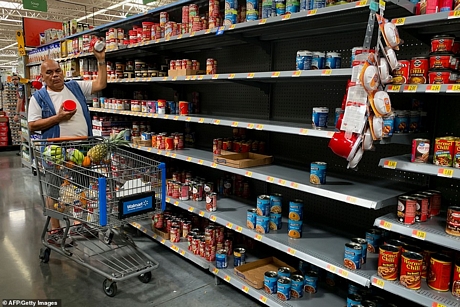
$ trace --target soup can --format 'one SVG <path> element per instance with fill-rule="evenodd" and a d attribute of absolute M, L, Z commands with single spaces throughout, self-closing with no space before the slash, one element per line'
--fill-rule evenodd
<path fill-rule="evenodd" d="M 443 292 L 449 291 L 450 282 L 451 278 L 452 264 L 451 258 L 446 255 L 437 253 L 431 256 L 428 270 L 427 281 L 429 287 L 435 290 Z"/>
<path fill-rule="evenodd" d="M 440 214 L 441 208 L 441 202 L 442 198 L 441 196 L 441 192 L 436 190 L 429 190 L 424 193 L 421 194 L 431 193 L 432 194 L 431 198 L 430 207 L 430 216 L 435 216 Z"/>
<path fill-rule="evenodd" d="M 273 213 L 281 213 L 282 211 L 282 194 L 275 193 L 271 195 L 270 196 L 270 212 Z"/>
<path fill-rule="evenodd" d="M 341 54 L 336 52 L 328 52 L 326 55 L 325 64 L 325 68 L 328 69 L 332 69 L 341 68 Z"/>
<path fill-rule="evenodd" d="M 291 279 L 287 277 L 282 277 L 282 276 L 278 278 L 277 283 L 277 296 L 279 300 L 285 301 L 290 300 L 291 296 Z"/>
<path fill-rule="evenodd" d="M 449 206 L 447 210 L 447 219 L 445 231 L 449 234 L 455 236 L 460 236 L 460 207 L 454 206 Z"/>
<path fill-rule="evenodd" d="M 325 283 L 330 287 L 335 287 L 336 285 L 336 277 L 335 273 L 334 273 L 327 271 L 326 274 L 325 279 Z"/>
<path fill-rule="evenodd" d="M 263 234 L 269 233 L 270 229 L 270 217 L 268 216 L 259 216 L 259 214 L 256 218 L 256 229 L 255 227 L 256 232 Z"/>
<path fill-rule="evenodd" d="M 416 222 L 426 222 L 429 216 L 429 198 L 428 196 L 423 194 L 418 193 L 416 194 L 412 194 L 411 197 L 415 198 L 416 202 Z"/>
<path fill-rule="evenodd" d="M 257 215 L 262 216 L 269 216 L 270 210 L 270 196 L 266 195 L 259 195 L 257 199 Z"/>
<path fill-rule="evenodd" d="M 265 292 L 269 294 L 273 294 L 277 293 L 277 284 L 278 276 L 277 272 L 273 271 L 268 271 L 264 273 L 264 288 Z"/>
<path fill-rule="evenodd" d="M 348 294 L 347 299 L 347 307 L 357 306 L 361 306 L 362 297 L 361 295 L 352 293 L 353 294 Z"/>
<path fill-rule="evenodd" d="M 400 250 L 398 247 L 391 245 L 383 245 L 379 247 L 378 269 L 377 272 L 380 277 L 386 280 L 396 280 L 398 276 L 399 268 Z"/>
<path fill-rule="evenodd" d="M 379 247 L 382 240 L 382 231 L 379 229 L 373 228 L 366 231 L 366 236 L 365 236 L 368 243 L 367 247 L 367 251 L 370 253 L 375 253 L 377 252 Z"/>
<path fill-rule="evenodd" d="M 247 227 L 250 229 L 255 229 L 256 224 L 257 210 L 255 209 L 248 209 L 247 212 Z"/>
<path fill-rule="evenodd" d="M 289 219 L 288 222 L 288 236 L 291 238 L 301 238 L 302 236 L 302 230 L 303 222 L 301 221 L 297 221 Z"/>
<path fill-rule="evenodd" d="M 289 202 L 289 219 L 295 221 L 302 221 L 303 219 L 303 209 L 304 205 L 302 200 L 298 199 L 296 199 Z"/>
<path fill-rule="evenodd" d="M 291 276 L 291 272 L 290 268 L 286 267 L 280 267 L 278 270 L 278 276 L 281 277 L 286 277 L 290 278 Z"/>
<path fill-rule="evenodd" d="M 327 163 L 323 162 L 312 162 L 311 164 L 310 179 L 310 183 L 315 184 L 325 184 L 326 182 L 326 175 Z"/>
<path fill-rule="evenodd" d="M 401 256 L 400 281 L 401 284 L 407 288 L 411 289 L 416 290 L 421 288 L 421 276 L 423 257 L 419 253 L 411 252 L 404 252 Z"/>
<path fill-rule="evenodd" d="M 216 268 L 221 269 L 227 268 L 228 267 L 228 263 L 227 252 L 225 249 L 221 249 L 217 251 L 216 256 Z"/>
<path fill-rule="evenodd" d="M 457 298 L 460 298 L 460 263 L 458 262 L 456 262 L 454 268 L 453 272 L 452 285 L 452 295 Z"/>
<path fill-rule="evenodd" d="M 304 275 L 304 292 L 309 293 L 315 293 L 317 292 L 318 274 L 317 272 L 311 271 L 307 271 Z"/>
<path fill-rule="evenodd" d="M 404 84 L 408 82 L 409 76 L 410 61 L 406 60 L 399 60 L 398 63 L 399 64 L 399 68 L 395 70 L 394 69 L 392 83 L 395 84 Z"/>
<path fill-rule="evenodd" d="M 246 256 L 245 254 L 246 252 L 244 248 L 235 248 L 233 253 L 234 257 L 234 267 L 236 267 L 245 264 Z"/>
<path fill-rule="evenodd" d="M 216 211 L 217 209 L 217 193 L 213 192 L 209 192 L 211 193 L 206 193 L 206 210 L 212 212 Z"/>
<path fill-rule="evenodd" d="M 328 118 L 329 109 L 326 107 L 316 107 L 314 108 L 313 109 L 312 118 L 312 122 L 313 128 L 318 130 L 327 128 L 327 124 Z"/>
<path fill-rule="evenodd" d="M 362 264 L 365 264 L 367 259 L 367 247 L 368 243 L 366 239 L 362 238 L 353 238 L 352 237 L 351 242 L 360 244 L 362 247 Z"/>
<path fill-rule="evenodd" d="M 423 57 L 416 57 L 412 58 L 410 63 L 409 78 L 409 83 L 414 84 L 423 84 L 427 83 L 428 69 L 429 66 L 428 59 Z"/>
<path fill-rule="evenodd" d="M 361 269 L 362 259 L 362 247 L 360 244 L 356 243 L 351 243 L 351 242 L 345 244 L 344 262 L 344 266 L 351 270 Z"/>
<path fill-rule="evenodd" d="M 303 297 L 304 279 L 304 277 L 300 275 L 296 274 L 291 276 L 291 298 L 295 299 Z"/>
<path fill-rule="evenodd" d="M 417 138 L 412 140 L 412 145 L 411 162 L 416 163 L 426 163 L 428 162 L 430 147 L 430 140 L 421 138 Z"/>
<path fill-rule="evenodd" d="M 309 70 L 311 69 L 312 57 L 312 52 L 305 50 L 299 50 L 298 52 L 297 50 L 296 61 L 296 70 Z"/>
<path fill-rule="evenodd" d="M 270 221 L 269 226 L 270 230 L 280 230 L 282 227 L 282 215 L 279 213 L 270 213 Z"/>
<path fill-rule="evenodd" d="M 410 225 L 415 223 L 416 209 L 416 201 L 413 197 L 405 196 L 401 196 L 398 198 L 398 202 L 397 213 L 398 221 L 406 225 Z"/>

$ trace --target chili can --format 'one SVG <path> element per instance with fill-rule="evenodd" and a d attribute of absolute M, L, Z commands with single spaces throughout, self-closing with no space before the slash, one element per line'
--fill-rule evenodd
<path fill-rule="evenodd" d="M 399 267 L 400 251 L 397 246 L 389 245 L 383 245 L 379 247 L 378 269 L 377 272 L 380 277 L 386 280 L 396 280 L 398 275 Z"/>
<path fill-rule="evenodd" d="M 269 216 L 270 210 L 270 196 L 266 195 L 259 195 L 257 199 L 257 215 L 262 216 Z"/>
<path fill-rule="evenodd" d="M 351 242 L 360 244 L 362 247 L 362 264 L 364 264 L 366 263 L 367 255 L 367 247 L 368 243 L 366 239 L 362 238 L 353 238 L 352 237 Z"/>
<path fill-rule="evenodd" d="M 444 292 L 449 290 L 450 283 L 451 277 L 452 263 L 451 259 L 447 255 L 441 254 L 433 254 L 430 259 L 430 262 L 428 270 L 427 281 L 429 287 L 435 290 Z"/>
<path fill-rule="evenodd" d="M 200 239 L 199 246 L 199 253 L 200 257 L 205 257 L 206 247 L 206 243 L 205 239 Z"/>
<path fill-rule="evenodd" d="M 449 206 L 447 210 L 447 219 L 445 231 L 449 234 L 455 236 L 460 236 L 460 207 L 454 206 Z"/>
<path fill-rule="evenodd" d="M 270 212 L 273 213 L 281 213 L 282 211 L 282 194 L 275 193 L 271 195 L 270 196 Z"/>
<path fill-rule="evenodd" d="M 368 243 L 367 246 L 367 251 L 370 253 L 375 253 L 377 252 L 379 247 L 382 240 L 382 231 L 379 229 L 373 228 L 366 231 L 366 235 L 365 237 Z"/>
<path fill-rule="evenodd" d="M 392 245 L 398 248 L 399 251 L 402 251 L 402 249 L 406 244 L 407 246 L 407 244 L 399 240 L 394 239 L 390 239 L 385 241 L 385 245 Z"/>
<path fill-rule="evenodd" d="M 309 293 L 316 293 L 317 291 L 318 273 L 313 271 L 306 271 L 304 275 L 304 292 Z"/>
<path fill-rule="evenodd" d="M 415 222 L 416 210 L 416 201 L 414 198 L 407 196 L 401 196 L 398 198 L 398 202 L 397 213 L 398 221 L 404 224 L 409 225 L 414 224 Z"/>
<path fill-rule="evenodd" d="M 456 297 L 456 298 L 460 298 L 460 263 L 458 262 L 456 262 L 454 268 L 453 272 L 452 285 L 452 295 Z"/>
<path fill-rule="evenodd" d="M 187 238 L 189 233 L 191 230 L 192 225 L 191 221 L 184 221 L 182 225 L 182 236 L 183 238 Z"/>
<path fill-rule="evenodd" d="M 412 194 L 411 197 L 415 198 L 416 202 L 416 222 L 426 222 L 429 216 L 429 198 L 428 196 L 423 194 L 418 193 L 416 194 Z"/>
<path fill-rule="evenodd" d="M 435 139 L 433 154 L 433 164 L 440 166 L 452 166 L 452 160 L 453 162 L 455 144 L 456 138 L 448 136 L 446 137 L 439 137 Z"/>
<path fill-rule="evenodd" d="M 153 226 L 158 229 L 162 229 L 164 225 L 163 214 L 164 213 L 158 212 L 157 211 L 154 215 L 153 220 L 154 225 Z"/>
<path fill-rule="evenodd" d="M 415 57 L 411 59 L 409 77 L 409 83 L 412 84 L 423 84 L 427 83 L 427 79 L 429 63 L 428 59 L 423 57 Z"/>
<path fill-rule="evenodd" d="M 179 227 L 175 226 L 171 226 L 170 231 L 170 240 L 172 243 L 176 243 L 180 242 L 180 231 Z"/>
<path fill-rule="evenodd" d="M 248 209 L 247 212 L 247 227 L 250 229 L 255 229 L 256 224 L 257 210 L 255 209 Z"/>
<path fill-rule="evenodd" d="M 421 288 L 421 274 L 422 268 L 423 256 L 418 253 L 412 252 L 404 252 L 401 256 L 400 281 L 401 284 L 407 288 L 411 289 L 416 290 Z"/>
<path fill-rule="evenodd" d="M 345 244 L 344 262 L 344 266 L 351 270 L 361 269 L 362 259 L 362 248 L 361 244 L 355 243 L 351 243 L 351 242 Z"/>
<path fill-rule="evenodd" d="M 217 210 L 217 193 L 213 192 L 206 194 L 206 210 L 212 212 Z"/>
<path fill-rule="evenodd" d="M 245 252 L 246 252 L 244 248 L 235 248 L 233 253 L 234 257 L 234 267 L 236 267 L 245 264 L 245 260 L 246 256 Z"/>
<path fill-rule="evenodd" d="M 287 277 L 282 277 L 282 276 L 278 278 L 277 283 L 277 296 L 279 300 L 285 301 L 290 300 L 291 296 L 291 279 Z"/>
<path fill-rule="evenodd" d="M 228 263 L 227 252 L 225 249 L 221 249 L 216 252 L 216 257 L 215 255 L 216 261 L 216 268 L 221 269 L 227 268 L 228 267 Z"/>
<path fill-rule="evenodd" d="M 265 292 L 269 294 L 273 294 L 277 293 L 277 282 L 278 276 L 277 272 L 273 271 L 268 271 L 264 273 L 264 288 Z"/>
<path fill-rule="evenodd" d="M 412 147 L 411 162 L 416 163 L 426 163 L 428 162 L 430 147 L 430 140 L 426 139 L 418 138 L 412 140 Z"/>
<path fill-rule="evenodd" d="M 296 274 L 291 276 L 291 298 L 295 299 L 304 297 L 303 296 L 304 280 L 304 277 Z"/>

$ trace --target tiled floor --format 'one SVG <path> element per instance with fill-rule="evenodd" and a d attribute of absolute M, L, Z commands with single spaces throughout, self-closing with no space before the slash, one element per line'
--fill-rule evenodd
<path fill-rule="evenodd" d="M 30 169 L 22 168 L 20 158 L 13 152 L 0 152 L 0 299 L 61 299 L 63 307 L 84 306 L 157 306 L 161 307 L 172 306 L 241 306 L 248 307 L 262 305 L 228 284 L 215 285 L 214 276 L 207 271 L 200 268 L 147 237 L 143 236 L 134 239 L 138 245 L 160 263 L 160 267 L 154 271 L 152 280 L 147 284 L 143 284 L 136 278 L 118 283 L 118 294 L 112 298 L 106 296 L 102 290 L 103 277 L 60 255 L 53 251 L 48 264 L 40 263 L 38 256 L 41 245 L 40 236 L 45 220 L 42 211 L 42 202 L 38 191 L 37 178 L 32 175 Z"/>

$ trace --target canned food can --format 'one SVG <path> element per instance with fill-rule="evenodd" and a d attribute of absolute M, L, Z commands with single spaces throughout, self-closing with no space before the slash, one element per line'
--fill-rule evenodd
<path fill-rule="evenodd" d="M 158 212 L 154 214 L 153 219 L 153 224 L 154 228 L 161 229 L 163 228 L 164 224 L 163 225 L 164 220 L 163 219 L 163 214 L 160 212 Z"/>
<path fill-rule="evenodd" d="M 270 196 L 270 212 L 273 213 L 281 213 L 282 211 L 282 194 L 275 193 L 271 195 Z"/>
<path fill-rule="evenodd" d="M 360 304 L 361 305 L 354 306 L 357 307 L 377 307 L 377 303 L 372 300 L 362 300 Z"/>
<path fill-rule="evenodd" d="M 180 231 L 179 227 L 175 226 L 171 226 L 170 231 L 170 240 L 172 243 L 176 243 L 180 242 Z"/>
<path fill-rule="evenodd" d="M 341 54 L 336 52 L 329 52 L 326 54 L 325 63 L 325 68 L 328 69 L 334 69 L 341 68 Z"/>
<path fill-rule="evenodd" d="M 257 215 L 256 220 L 256 229 L 255 227 L 256 232 L 263 234 L 269 233 L 270 229 L 270 217 L 268 216 L 261 216 Z"/>
<path fill-rule="evenodd" d="M 401 284 L 407 288 L 411 289 L 416 290 L 421 288 L 421 276 L 423 256 L 418 253 L 412 252 L 404 252 L 401 256 L 400 281 Z"/>
<path fill-rule="evenodd" d="M 302 231 L 303 221 L 297 221 L 289 219 L 288 222 L 288 236 L 292 238 L 301 238 L 302 236 Z"/>
<path fill-rule="evenodd" d="M 286 12 L 287 14 L 299 12 L 300 10 L 300 2 L 295 0 L 286 0 Z"/>
<path fill-rule="evenodd" d="M 406 60 L 398 60 L 399 68 L 394 70 L 392 83 L 395 84 L 404 84 L 408 83 L 409 77 L 410 61 Z"/>
<path fill-rule="evenodd" d="M 362 264 L 365 264 L 367 259 L 367 247 L 368 243 L 366 239 L 362 238 L 353 238 L 352 237 L 351 242 L 359 244 L 362 246 L 362 254 L 361 256 Z"/>
<path fill-rule="evenodd" d="M 335 287 L 336 285 L 336 275 L 334 273 L 327 271 L 326 274 L 325 279 L 325 283 L 330 287 Z"/>
<path fill-rule="evenodd" d="M 151 133 L 149 132 L 142 132 L 141 135 L 141 140 L 144 141 L 151 141 Z"/>
<path fill-rule="evenodd" d="M 402 252 L 402 248 L 407 244 L 402 241 L 394 239 L 389 239 L 384 242 L 385 245 L 392 245 L 398 248 L 400 252 L 401 250 Z"/>
<path fill-rule="evenodd" d="M 278 270 L 278 276 L 281 277 L 289 277 L 290 279 L 291 275 L 291 271 L 289 267 L 280 267 Z"/>
<path fill-rule="evenodd" d="M 416 223 L 415 222 L 416 210 L 416 201 L 414 198 L 407 196 L 401 196 L 398 198 L 398 202 L 397 213 L 398 221 L 404 224 L 409 225 Z"/>
<path fill-rule="evenodd" d="M 275 5 L 275 10 L 276 16 L 281 16 L 285 14 L 286 12 L 286 0 L 273 0 L 273 1 Z"/>
<path fill-rule="evenodd" d="M 179 199 L 183 201 L 189 200 L 189 184 L 185 183 L 183 184 L 181 184 L 180 188 Z"/>
<path fill-rule="evenodd" d="M 441 194 L 439 191 L 433 190 L 428 190 L 421 193 L 430 197 L 429 205 L 430 215 L 431 216 L 435 216 L 440 214 L 441 208 Z"/>
<path fill-rule="evenodd" d="M 165 144 L 165 148 L 163 149 L 168 150 L 174 150 L 174 138 L 170 136 L 168 137 L 163 137 Z"/>
<path fill-rule="evenodd" d="M 224 244 L 224 249 L 227 250 L 227 255 L 229 255 L 229 256 L 233 254 L 233 241 L 230 239 L 225 239 Z M 218 238 L 222 237 L 220 236 L 218 236 Z M 219 238 L 218 242 L 221 240 Z M 223 238 L 223 233 L 222 235 Z"/>
<path fill-rule="evenodd" d="M 257 210 L 255 209 L 248 209 L 247 212 L 247 227 L 250 229 L 255 229 L 256 224 Z"/>
<path fill-rule="evenodd" d="M 299 199 L 296 199 L 289 202 L 289 214 L 288 216 L 290 220 L 297 221 L 302 221 L 303 219 L 303 209 L 304 205 L 303 201 Z"/>
<path fill-rule="evenodd" d="M 427 221 L 428 218 L 430 213 L 429 208 L 429 198 L 427 195 L 421 194 L 414 194 L 410 196 L 416 199 L 416 222 L 423 222 Z"/>
<path fill-rule="evenodd" d="M 318 130 L 322 129 L 327 128 L 327 124 L 328 118 L 329 109 L 326 107 L 316 107 L 314 108 L 313 109 L 312 118 L 312 122 L 313 128 L 317 129 Z"/>
<path fill-rule="evenodd" d="M 315 184 L 325 184 L 326 182 L 326 175 L 327 163 L 323 162 L 312 162 L 311 165 L 310 179 L 310 183 Z"/>
<path fill-rule="evenodd" d="M 347 299 L 347 307 L 357 306 L 361 306 L 362 297 L 361 295 L 352 293 L 353 294 L 348 294 Z"/>
<path fill-rule="evenodd" d="M 278 276 L 277 272 L 273 271 L 268 271 L 264 273 L 264 288 L 265 292 L 269 294 L 273 294 L 277 293 L 277 284 Z"/>
<path fill-rule="evenodd" d="M 270 221 L 269 226 L 270 230 L 280 230 L 282 227 L 282 215 L 279 213 L 270 213 Z"/>
<path fill-rule="evenodd" d="M 303 296 L 304 281 L 304 277 L 296 274 L 291 276 L 291 298 L 295 299 L 302 298 Z"/>
<path fill-rule="evenodd" d="M 391 245 L 383 245 L 379 247 L 378 269 L 377 272 L 380 277 L 386 280 L 397 280 L 399 270 L 400 250 L 398 247 Z"/>
<path fill-rule="evenodd" d="M 325 58 L 325 53 L 323 52 L 316 51 L 314 52 L 313 52 L 311 68 L 314 69 L 322 69 L 324 68 Z"/>
<path fill-rule="evenodd" d="M 296 70 L 309 70 L 311 69 L 312 61 L 312 56 L 313 56 L 312 52 L 305 50 L 299 50 L 298 52 L 297 50 L 296 61 Z"/>
<path fill-rule="evenodd" d="M 411 162 L 418 163 L 426 163 L 428 162 L 430 147 L 430 140 L 426 139 L 419 138 L 417 139 L 412 140 L 412 147 Z"/>
<path fill-rule="evenodd" d="M 456 262 L 454 268 L 452 282 L 452 295 L 457 298 L 460 298 L 460 263 L 458 262 Z"/>
<path fill-rule="evenodd" d="M 449 290 L 450 282 L 451 278 L 452 264 L 451 258 L 446 255 L 442 254 L 433 254 L 430 259 L 430 262 L 428 270 L 427 281 L 429 287 L 435 290 L 444 292 Z"/>
<path fill-rule="evenodd" d="M 362 247 L 360 244 L 356 243 L 351 243 L 351 242 L 345 244 L 344 262 L 344 266 L 351 270 L 361 269 L 362 259 Z"/>
<path fill-rule="evenodd" d="M 204 258 L 206 254 L 206 243 L 204 239 L 201 239 L 199 243 L 199 253 L 200 257 L 203 257 Z"/>
<path fill-rule="evenodd" d="M 236 267 L 245 264 L 246 257 L 245 252 L 246 252 L 244 248 L 235 248 L 233 253 L 234 257 L 234 267 Z"/>
<path fill-rule="evenodd" d="M 452 163 L 454 168 L 460 168 L 460 141 L 458 138 L 455 142 L 454 146 L 454 150 L 453 163 Z"/>
<path fill-rule="evenodd" d="M 456 138 L 447 136 L 448 137 L 440 137 L 435 139 L 433 154 L 433 164 L 440 166 L 452 166 L 453 156 L 454 158 L 454 153 Z"/>
<path fill-rule="evenodd" d="M 291 280 L 290 278 L 281 276 L 281 277 L 278 278 L 277 283 L 277 296 L 279 300 L 285 301 L 290 300 L 291 296 Z"/>
<path fill-rule="evenodd" d="M 217 193 L 213 192 L 211 192 L 206 194 L 206 210 L 212 212 L 216 211 L 217 209 Z"/>
<path fill-rule="evenodd" d="M 257 199 L 257 215 L 262 216 L 269 216 L 270 212 L 270 196 L 266 195 L 259 195 Z"/>
<path fill-rule="evenodd" d="M 210 245 L 214 245 L 216 241 L 216 230 L 214 226 L 210 225 L 209 226 L 205 228 L 205 233 L 204 235 L 206 244 Z"/>
<path fill-rule="evenodd" d="M 304 275 L 304 292 L 309 293 L 315 293 L 317 292 L 318 274 L 317 272 L 311 271 L 307 271 Z"/>
<path fill-rule="evenodd" d="M 445 231 L 449 234 L 455 236 L 460 236 L 460 207 L 454 206 L 449 206 L 447 210 L 447 219 Z"/>
<path fill-rule="evenodd" d="M 365 237 L 368 243 L 367 246 L 367 251 L 370 253 L 375 253 L 377 252 L 382 240 L 382 231 L 379 229 L 373 228 L 366 231 L 366 237 Z"/>
<path fill-rule="evenodd" d="M 188 235 L 192 228 L 192 226 L 191 221 L 184 221 L 184 223 L 182 225 L 182 236 L 183 238 L 187 238 Z"/>
<path fill-rule="evenodd" d="M 413 57 L 410 62 L 409 79 L 409 83 L 412 84 L 423 84 L 427 83 L 428 68 L 429 66 L 428 59 L 423 57 Z"/>

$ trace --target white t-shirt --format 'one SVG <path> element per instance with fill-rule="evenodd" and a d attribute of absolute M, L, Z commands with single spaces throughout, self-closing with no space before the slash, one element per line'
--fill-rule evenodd
<path fill-rule="evenodd" d="M 57 115 L 63 102 L 67 100 L 72 100 L 76 102 L 77 107 L 77 111 L 71 119 L 67 121 L 64 121 L 59 124 L 60 128 L 60 137 L 69 136 L 88 136 L 88 128 L 81 105 L 76 98 L 68 88 L 64 85 L 64 89 L 60 92 L 55 92 L 48 89 L 48 93 L 54 106 Z M 28 112 L 28 121 L 31 122 L 42 119 L 42 110 L 34 97 L 31 97 Z M 90 96 L 92 89 L 92 81 L 77 81 L 85 97 Z"/>

